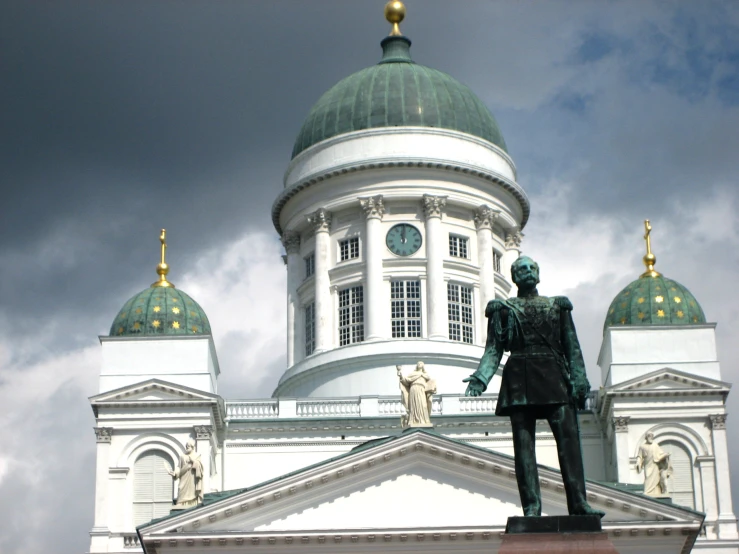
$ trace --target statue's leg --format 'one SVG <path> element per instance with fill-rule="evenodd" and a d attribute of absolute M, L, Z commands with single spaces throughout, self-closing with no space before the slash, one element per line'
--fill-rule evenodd
<path fill-rule="evenodd" d="M 549 413 L 547 418 L 556 441 L 559 462 L 567 498 L 568 510 L 571 515 L 595 514 L 603 517 L 604 513 L 590 507 L 587 502 L 583 462 L 579 432 L 576 418 L 577 414 L 571 405 L 560 405 L 553 408 Z"/>
<path fill-rule="evenodd" d="M 541 516 L 541 501 L 540 488 L 535 453 L 535 433 L 536 419 L 534 414 L 524 408 L 516 410 L 511 413 L 511 418 L 516 476 L 523 510 L 525 516 Z"/>

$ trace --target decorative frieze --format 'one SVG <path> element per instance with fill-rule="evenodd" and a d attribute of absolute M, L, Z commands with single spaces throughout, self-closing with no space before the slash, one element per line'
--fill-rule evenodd
<path fill-rule="evenodd" d="M 494 224 L 501 212 L 496 211 L 486 205 L 482 205 L 475 211 L 474 221 L 477 230 L 486 229 L 492 230 Z"/>
<path fill-rule="evenodd" d="M 713 414 L 709 416 L 711 422 L 711 426 L 713 430 L 726 430 L 726 414 Z"/>
<path fill-rule="evenodd" d="M 332 215 L 330 212 L 323 208 L 320 208 L 307 216 L 307 220 L 311 227 L 314 233 L 323 232 L 327 232 L 329 231 Z"/>
<path fill-rule="evenodd" d="M 195 426 L 193 427 L 197 440 L 209 440 L 213 435 L 213 426 Z"/>
<path fill-rule="evenodd" d="M 95 427 L 94 430 L 96 437 L 96 443 L 111 443 L 113 428 L 105 427 Z"/>
<path fill-rule="evenodd" d="M 446 204 L 447 196 L 441 196 L 423 195 L 423 207 L 425 218 L 441 218 L 441 213 Z"/>
<path fill-rule="evenodd" d="M 628 426 L 630 418 L 629 416 L 617 416 L 612 419 L 612 422 L 615 432 L 619 433 L 620 432 L 628 432 Z"/>
<path fill-rule="evenodd" d="M 300 242 L 300 234 L 294 231 L 284 231 L 281 237 L 281 241 L 285 250 L 287 254 L 295 254 L 299 252 Z"/>
<path fill-rule="evenodd" d="M 361 207 L 367 219 L 382 219 L 385 213 L 385 209 L 382 194 L 370 197 L 361 197 L 358 199 Z"/>
<path fill-rule="evenodd" d="M 515 229 L 505 235 L 505 247 L 508 249 L 520 248 L 524 235 L 519 229 Z"/>

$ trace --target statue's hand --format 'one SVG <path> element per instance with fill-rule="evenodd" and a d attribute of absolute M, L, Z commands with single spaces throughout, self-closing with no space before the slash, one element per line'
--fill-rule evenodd
<path fill-rule="evenodd" d="M 579 408 L 582 409 L 584 408 L 590 391 L 590 387 L 589 383 L 585 380 L 581 381 L 576 381 L 573 385 L 573 395 L 576 403 Z"/>
<path fill-rule="evenodd" d="M 465 396 L 470 396 L 475 397 L 479 396 L 484 392 L 486 387 L 484 383 L 474 376 L 470 376 L 462 381 L 469 383 L 465 392 Z"/>

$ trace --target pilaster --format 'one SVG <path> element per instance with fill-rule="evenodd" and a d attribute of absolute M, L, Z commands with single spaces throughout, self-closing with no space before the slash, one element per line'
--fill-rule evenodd
<path fill-rule="evenodd" d="M 486 340 L 486 325 L 485 310 L 487 302 L 495 298 L 495 291 L 493 255 L 493 226 L 500 213 L 486 205 L 481 205 L 476 211 L 474 219 L 477 231 L 478 256 L 479 264 L 479 283 L 480 289 L 478 297 L 478 321 L 476 337 L 476 342 L 483 346 Z"/>
<path fill-rule="evenodd" d="M 629 416 L 619 416 L 611 418 L 614 432 L 613 445 L 615 452 L 615 458 L 617 469 L 618 482 L 625 483 L 629 483 L 631 479 L 630 470 L 629 431 Z"/>
<path fill-rule="evenodd" d="M 316 352 L 328 350 L 332 348 L 333 313 L 331 299 L 329 271 L 330 267 L 330 239 L 329 232 L 332 214 L 323 208 L 319 209 L 306 217 L 315 235 L 315 265 L 314 269 L 315 299 L 315 312 Z"/>
<path fill-rule="evenodd" d="M 212 450 L 214 447 L 213 441 L 214 437 L 214 430 L 212 426 L 208 425 L 199 425 L 193 427 L 196 443 L 196 450 L 200 457 L 201 462 L 203 466 L 203 492 L 211 492 L 217 488 L 212 481 L 216 469 L 213 464 Z"/>
<path fill-rule="evenodd" d="M 726 428 L 726 413 L 709 415 L 715 463 L 717 500 L 718 504 L 718 534 L 720 539 L 734 539 L 739 538 L 737 531 L 737 521 L 733 511 L 731 492 L 730 473 Z"/>
<path fill-rule="evenodd" d="M 703 511 L 706 515 L 706 534 L 707 538 L 712 539 L 718 538 L 718 528 L 714 523 L 718 518 L 718 506 L 716 485 L 715 458 L 711 456 L 697 456 L 695 462 L 699 470 L 701 482 L 701 492 L 703 503 L 703 507 L 698 511 Z"/>
<path fill-rule="evenodd" d="M 91 552 L 107 552 L 109 535 L 108 506 L 110 499 L 108 492 L 109 477 L 108 473 L 110 448 L 111 446 L 113 429 L 108 427 L 94 427 L 97 445 L 96 460 L 96 474 L 94 520 L 93 527 L 91 531 Z"/>
<path fill-rule="evenodd" d="M 427 269 L 427 299 L 428 321 L 428 339 L 448 339 L 448 321 L 446 291 L 443 270 L 443 263 L 446 250 L 446 242 L 443 236 L 441 225 L 442 210 L 446 204 L 446 196 L 439 196 L 423 195 L 423 206 L 425 222 Z"/>
<path fill-rule="evenodd" d="M 385 212 L 382 194 L 371 197 L 358 198 L 360 205 L 366 217 L 366 230 L 364 240 L 366 276 L 365 321 L 366 340 L 369 341 L 382 339 L 387 337 L 386 329 L 389 318 L 387 314 L 388 303 L 383 294 L 383 242 L 381 221 Z"/>
<path fill-rule="evenodd" d="M 300 237 L 299 233 L 292 231 L 285 231 L 282 235 L 281 240 L 286 252 L 287 276 L 287 367 L 291 367 L 296 361 L 296 353 L 301 351 L 296 342 L 298 335 L 298 327 L 300 319 L 299 314 L 300 306 L 297 291 L 301 281 L 300 276 L 301 271 L 299 251 L 300 245 Z"/>

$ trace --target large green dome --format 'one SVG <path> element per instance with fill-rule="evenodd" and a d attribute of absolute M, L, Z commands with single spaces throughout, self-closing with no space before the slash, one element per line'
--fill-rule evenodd
<path fill-rule="evenodd" d="M 135 295 L 125 303 L 114 320 L 110 330 L 110 336 L 175 335 L 207 335 L 211 334 L 210 324 L 206 315 L 200 306 L 189 295 L 173 287 L 153 286 Z"/>
<path fill-rule="evenodd" d="M 703 310 L 691 292 L 682 285 L 657 273 L 656 276 L 645 275 L 627 285 L 615 298 L 610 305 L 605 322 L 604 329 L 610 326 L 633 325 L 647 326 L 656 325 L 681 325 L 707 323 Z"/>
<path fill-rule="evenodd" d="M 495 119 L 490 111 L 470 89 L 445 73 L 414 63 L 410 56 L 410 40 L 402 36 L 389 36 L 382 41 L 383 59 L 376 65 L 359 71 L 342 80 L 324 94 L 310 111 L 296 139 L 292 154 L 293 158 L 311 146 L 329 138 L 354 131 L 375 128 L 405 126 L 417 126 L 455 130 L 481 138 L 506 150 L 505 142 Z"/>

